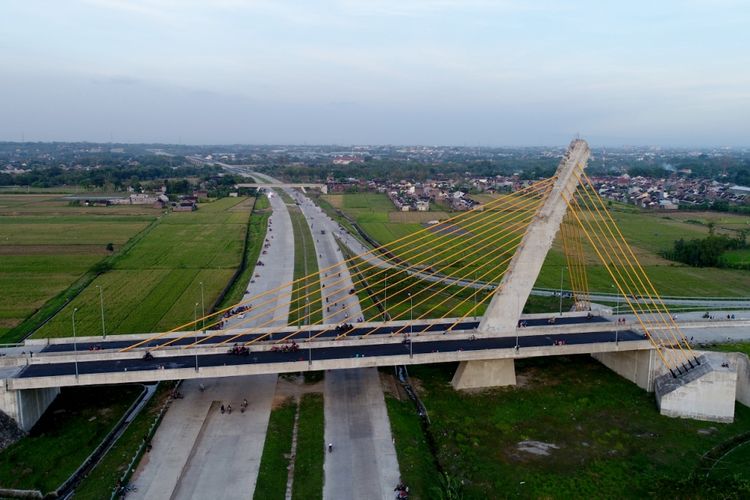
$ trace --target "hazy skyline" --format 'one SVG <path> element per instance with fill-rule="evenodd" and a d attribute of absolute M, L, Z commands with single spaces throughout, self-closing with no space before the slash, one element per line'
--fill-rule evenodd
<path fill-rule="evenodd" d="M 0 107 L 0 140 L 68 140 L 188 143 L 331 143 L 483 145 L 500 146 L 565 144 L 578 132 L 594 146 L 650 144 L 681 146 L 750 146 L 750 2 L 726 0 L 665 0 L 658 2 L 411 0 L 270 1 L 262 0 L 71 0 L 66 2 L 5 0 L 0 6 Z"/>

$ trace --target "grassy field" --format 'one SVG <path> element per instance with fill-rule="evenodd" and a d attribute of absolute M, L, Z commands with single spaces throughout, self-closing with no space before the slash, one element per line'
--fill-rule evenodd
<path fill-rule="evenodd" d="M 297 450 L 295 460 L 295 469 L 292 496 L 293 500 L 313 500 L 322 499 L 324 451 L 325 446 L 324 437 L 324 416 L 323 395 L 316 393 L 303 394 L 300 403 L 300 413 L 297 440 Z"/>
<path fill-rule="evenodd" d="M 4 341 L 18 341 L 48 315 L 64 304 L 67 297 L 66 291 L 75 284 L 85 287 L 95 275 L 90 272 L 95 265 L 100 265 L 112 259 L 112 253 L 106 248 L 111 242 L 115 256 L 128 241 L 148 227 L 162 213 L 159 209 L 141 206 L 83 207 L 69 206 L 67 201 L 53 195 L 1 195 L 0 196 L 0 258 L 3 264 L 0 270 L 0 287 L 5 291 L 0 306 L 0 338 Z M 30 317 L 39 311 L 38 317 Z M 28 319 L 28 324 L 21 324 Z"/>
<path fill-rule="evenodd" d="M 193 320 L 194 314 L 201 314 L 201 282 L 203 286 L 206 313 L 232 277 L 240 261 L 250 209 L 243 198 L 226 198 L 202 205 L 197 212 L 172 213 L 163 217 L 155 227 L 132 248 L 115 261 L 112 269 L 100 275 L 50 321 L 35 333 L 36 337 L 71 336 L 71 318 L 74 307 L 79 309 L 76 315 L 79 336 L 101 334 L 99 286 L 103 292 L 107 332 L 112 334 L 163 331 Z"/>
<path fill-rule="evenodd" d="M 320 323 L 322 319 L 320 285 L 317 275 L 318 263 L 313 237 L 308 224 L 299 207 L 295 206 L 288 206 L 294 234 L 294 272 L 293 277 L 295 281 L 311 274 L 316 273 L 311 277 L 294 284 L 290 306 L 289 325 L 296 325 Z M 310 317 L 306 318 L 307 314 L 305 305 L 308 300 Z"/>
<path fill-rule="evenodd" d="M 695 268 L 667 261 L 658 253 L 671 248 L 675 240 L 705 237 L 709 231 L 708 222 L 714 222 L 716 231 L 735 232 L 740 228 L 745 228 L 750 220 L 747 216 L 698 212 L 653 212 L 641 211 L 633 207 L 613 205 L 611 214 L 659 292 L 665 295 L 708 296 L 750 296 L 750 271 L 707 268 Z M 387 244 L 404 236 L 421 230 L 424 226 L 411 222 L 396 222 L 398 214 L 385 195 L 368 193 L 360 194 L 328 195 L 321 198 L 340 209 L 353 219 L 375 240 L 382 244 Z M 557 238 L 535 285 L 539 287 L 558 288 L 560 283 L 560 268 L 566 266 L 561 241 Z M 612 292 L 612 279 L 601 264 L 595 252 L 585 243 L 584 256 L 587 265 L 589 286 L 592 291 Z M 462 269 L 471 275 L 471 269 L 490 261 L 489 257 L 474 264 L 458 261 L 459 265 L 442 267 L 439 271 L 455 275 Z M 428 247 L 437 248 L 440 240 L 436 235 L 422 239 L 417 243 L 394 252 L 409 261 L 410 249 L 429 241 Z M 462 223 L 469 232 L 478 227 Z M 746 259 L 746 255 L 738 253 L 734 260 Z M 564 286 L 569 287 L 567 274 L 564 270 Z M 453 237 L 460 238 L 468 235 Z"/>
<path fill-rule="evenodd" d="M 73 473 L 108 433 L 142 391 L 140 386 L 121 386 L 63 388 L 61 394 L 42 417 L 29 435 L 0 453 L 0 486 L 6 488 L 37 489 L 44 493 L 55 490 Z"/>
<path fill-rule="evenodd" d="M 297 405 L 291 397 L 282 404 L 272 409 L 271 413 L 253 498 L 257 500 L 272 500 L 277 499 L 281 500 L 285 499 L 289 460 L 288 456 L 291 451 L 294 422 Z"/>
<path fill-rule="evenodd" d="M 664 417 L 659 414 L 652 395 L 616 375 L 587 356 L 533 359 L 516 362 L 519 386 L 469 393 L 454 391 L 449 384 L 456 364 L 415 366 L 411 370 L 412 379 L 428 411 L 439 464 L 449 475 L 464 482 L 465 499 L 520 497 L 525 498 L 626 498 L 659 496 L 689 478 L 702 454 L 718 444 L 750 429 L 750 409 L 738 404 L 734 424 L 719 424 Z M 436 484 L 430 455 L 425 455 L 425 446 L 415 435 L 419 418 L 401 403 L 390 402 L 389 409 L 400 463 L 409 462 L 409 467 L 401 467 L 404 479 L 421 498 L 435 498 L 424 486 Z M 538 455 L 520 450 L 521 441 L 536 441 L 549 444 L 548 455 Z M 731 496 L 736 485 L 726 482 L 722 492 Z M 750 472 L 744 468 L 745 479 Z"/>
<path fill-rule="evenodd" d="M 102 459 L 81 482 L 75 490 L 75 499 L 80 500 L 95 500 L 108 498 L 120 479 L 139 448 L 153 423 L 173 389 L 174 384 L 170 382 L 160 384 L 155 393 L 133 421 L 108 452 Z"/>

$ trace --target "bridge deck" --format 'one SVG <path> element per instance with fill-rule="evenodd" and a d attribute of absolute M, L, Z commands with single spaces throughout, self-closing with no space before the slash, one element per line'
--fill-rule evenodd
<path fill-rule="evenodd" d="M 350 338 L 357 338 L 367 334 L 373 337 L 392 334 L 400 330 L 404 333 L 414 332 L 437 333 L 446 331 L 454 322 L 450 321 L 442 323 L 415 322 L 410 328 L 403 329 L 403 325 L 375 326 L 368 324 L 364 326 L 354 323 L 354 329 L 346 336 Z M 334 330 L 325 330 L 331 326 L 315 326 L 303 331 L 299 331 L 295 328 L 276 329 L 265 329 L 274 332 L 271 338 L 267 337 L 263 340 L 276 341 L 291 335 L 290 340 L 301 342 L 307 339 L 309 335 L 314 336 L 322 331 L 324 332 L 317 338 L 321 340 L 330 340 L 340 334 Z M 265 333 L 261 332 L 239 333 L 243 331 L 238 329 L 237 333 L 218 333 L 214 331 L 208 332 L 216 335 L 201 342 L 200 346 L 208 346 L 223 343 L 228 341 L 232 343 L 244 343 L 256 340 Z M 78 351 L 87 351 L 94 348 L 105 349 L 120 349 L 127 348 L 135 343 L 132 339 L 125 340 L 119 339 L 114 335 L 106 339 L 77 342 Z M 592 323 L 608 323 L 607 318 L 596 316 L 589 318 L 579 317 L 556 317 L 556 326 Z M 71 352 L 74 348 L 72 341 L 68 338 L 69 342 L 49 344 L 40 351 L 44 353 Z M 478 327 L 479 321 L 461 321 L 451 330 L 464 332 Z M 530 318 L 525 320 L 527 327 L 548 326 L 547 318 Z M 195 336 L 190 335 L 170 343 L 170 345 L 182 347 L 187 346 L 195 342 Z M 153 340 L 142 347 L 157 348 L 174 339 L 173 336 Z M 205 335 L 199 335 L 199 341 Z"/>
<path fill-rule="evenodd" d="M 231 355 L 226 353 L 205 354 L 198 357 L 198 363 L 201 372 L 208 368 L 227 368 L 245 365 L 267 365 L 261 372 L 268 373 L 274 371 L 273 365 L 279 365 L 278 372 L 299 371 L 309 365 L 309 369 L 321 369 L 313 366 L 325 361 L 355 360 L 355 365 L 372 366 L 380 365 L 373 358 L 388 359 L 399 356 L 413 356 L 416 362 L 430 362 L 418 360 L 425 355 L 440 353 L 444 355 L 442 361 L 458 360 L 464 352 L 480 354 L 484 351 L 509 350 L 516 352 L 515 357 L 525 357 L 528 348 L 543 348 L 534 350 L 535 355 L 567 354 L 572 347 L 574 352 L 587 352 L 587 345 L 598 345 L 596 351 L 617 350 L 619 345 L 631 343 L 638 344 L 638 348 L 648 348 L 641 334 L 627 330 L 618 333 L 617 338 L 609 331 L 558 335 L 538 335 L 522 337 L 508 337 L 446 340 L 404 343 L 361 345 L 350 345 L 334 347 L 303 348 L 295 352 L 255 351 L 246 356 Z M 125 379 L 131 379 L 135 372 L 159 373 L 157 377 L 146 377 L 146 379 L 160 379 L 183 378 L 185 373 L 177 373 L 171 376 L 166 372 L 181 372 L 185 369 L 195 368 L 196 356 L 191 354 L 145 359 L 138 358 L 89 361 L 81 360 L 77 363 L 79 376 L 114 374 L 126 375 Z M 67 361 L 54 363 L 31 364 L 22 369 L 15 379 L 10 380 L 14 386 L 23 386 L 20 380 L 35 378 L 56 378 L 55 384 L 70 385 L 60 378 L 75 376 L 76 362 Z M 99 383 L 113 383 L 106 377 L 102 377 Z M 290 363 L 295 365 L 293 370 L 281 366 Z M 214 371 L 204 376 L 217 376 Z M 335 368 L 334 364 L 327 363 L 329 368 Z M 514 350 L 518 340 L 519 350 Z M 94 378 L 89 383 L 96 383 Z"/>

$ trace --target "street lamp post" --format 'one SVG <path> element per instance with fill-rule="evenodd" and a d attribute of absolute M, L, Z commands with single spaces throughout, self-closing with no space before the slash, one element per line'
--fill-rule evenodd
<path fill-rule="evenodd" d="M 196 302 L 194 308 L 194 338 L 195 346 L 194 344 L 195 354 L 195 371 L 197 372 L 199 371 L 198 360 L 198 348 L 197 341 L 198 343 L 197 332 L 197 309 L 200 303 Z"/>
<path fill-rule="evenodd" d="M 560 287 L 559 308 L 559 313 L 561 317 L 562 315 L 562 311 L 563 291 L 563 274 L 564 268 L 565 267 L 561 266 L 560 283 Z"/>
<path fill-rule="evenodd" d="M 473 303 L 474 301 L 473 314 L 474 318 L 476 321 L 477 313 L 477 290 L 478 289 L 474 288 L 473 295 Z M 476 269 L 474 269 L 474 285 L 476 288 L 477 282 L 477 276 Z"/>
<path fill-rule="evenodd" d="M 201 294 L 201 299 L 202 321 L 202 325 L 201 330 L 204 331 L 205 329 L 205 312 L 204 291 L 204 286 L 203 282 L 200 282 Z"/>
<path fill-rule="evenodd" d="M 619 314 L 619 303 L 620 297 L 619 292 L 617 295 L 616 310 L 618 318 L 617 319 L 618 321 L 615 332 L 615 337 L 616 345 L 619 345 L 619 319 L 620 321 Z"/>
<path fill-rule="evenodd" d="M 412 335 L 413 333 L 413 298 L 411 292 L 407 295 L 409 296 L 410 304 L 410 335 L 409 342 L 410 354 L 410 358 L 414 357 L 413 356 L 413 347 L 412 349 L 413 343 Z"/>
<path fill-rule="evenodd" d="M 72 315 L 73 340 L 74 350 L 74 354 L 75 376 L 77 380 L 79 376 L 77 354 L 77 345 L 76 332 L 75 315 L 79 308 L 74 308 Z"/>
<path fill-rule="evenodd" d="M 385 321 L 388 321 L 387 304 L 387 295 L 388 283 L 387 285 L 388 273 L 386 269 L 385 276 L 385 285 L 384 292 L 385 296 L 384 301 L 384 309 Z"/>
<path fill-rule="evenodd" d="M 104 315 L 103 294 L 103 290 L 101 286 L 97 285 L 95 286 L 99 289 L 100 301 L 101 322 L 102 328 L 102 335 L 103 339 L 106 339 L 105 320 Z"/>
<path fill-rule="evenodd" d="M 519 333 L 520 325 L 516 325 L 516 341 L 515 348 L 516 352 L 518 352 L 520 348 L 519 341 Z M 515 296 L 516 304 L 516 311 L 518 311 L 518 304 L 519 300 L 518 295 Z M 523 313 L 522 309 L 520 314 L 519 315 L 519 319 Z"/>

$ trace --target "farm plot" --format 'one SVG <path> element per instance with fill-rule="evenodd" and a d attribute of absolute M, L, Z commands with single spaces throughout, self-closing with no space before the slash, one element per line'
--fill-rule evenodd
<path fill-rule="evenodd" d="M 0 337 L 6 341 L 18 341 L 27 331 L 22 326 L 25 320 L 47 305 L 51 312 L 66 300 L 60 295 L 75 283 L 81 281 L 94 266 L 108 259 L 128 241 L 147 227 L 161 211 L 141 207 L 138 212 L 131 215 L 121 211 L 111 211 L 111 207 L 87 207 L 88 212 L 84 213 L 51 195 L 0 195 L 0 287 L 3 291 L 3 299 L 0 303 Z M 55 298 L 59 298 L 59 305 L 53 304 Z"/>
<path fill-rule="evenodd" d="M 201 206 L 197 212 L 168 214 L 156 226 L 116 262 L 112 269 L 100 275 L 58 314 L 34 335 L 38 337 L 70 336 L 71 332 L 71 317 L 73 308 L 78 308 L 76 319 L 79 335 L 97 335 L 101 333 L 99 286 L 104 297 L 105 321 L 107 334 L 132 333 L 167 330 L 193 320 L 194 316 L 200 317 L 202 310 L 208 311 L 229 283 L 241 261 L 247 226 L 251 208 L 240 198 L 226 198 Z"/>

